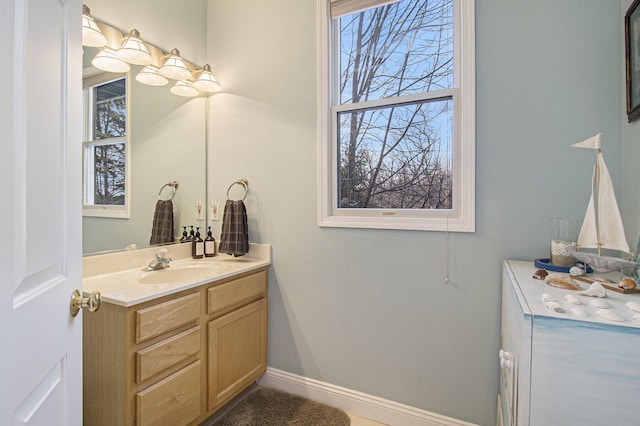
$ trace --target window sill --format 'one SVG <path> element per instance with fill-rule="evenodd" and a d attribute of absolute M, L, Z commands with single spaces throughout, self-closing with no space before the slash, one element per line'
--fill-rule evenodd
<path fill-rule="evenodd" d="M 355 228 L 368 229 L 411 230 L 416 231 L 433 231 L 466 232 L 471 233 L 475 232 L 475 223 L 474 218 L 460 218 L 432 217 L 428 218 L 422 217 L 405 217 L 399 216 L 370 217 L 360 216 L 331 216 L 319 217 L 318 226 L 323 227 Z"/>

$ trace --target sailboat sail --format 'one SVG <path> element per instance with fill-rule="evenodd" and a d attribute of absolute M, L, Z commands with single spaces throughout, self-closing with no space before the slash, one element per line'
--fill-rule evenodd
<path fill-rule="evenodd" d="M 626 239 L 621 216 L 619 211 L 612 181 L 601 151 L 597 152 L 597 166 L 594 167 L 592 193 L 589 202 L 577 244 L 579 248 L 605 248 L 630 253 L 630 249 Z M 596 206 L 594 192 L 597 193 L 598 209 Z"/>
<path fill-rule="evenodd" d="M 636 262 L 602 255 L 601 249 L 609 249 L 631 254 L 629 246 L 626 240 L 622 219 L 618 206 L 612 181 L 601 150 L 601 141 L 602 133 L 597 135 L 582 142 L 574 144 L 571 147 L 588 148 L 597 150 L 596 161 L 592 181 L 592 191 L 583 223 L 577 242 L 577 248 L 598 248 L 598 254 L 577 251 L 573 253 L 574 257 L 590 265 L 594 270 L 601 272 L 638 266 Z"/>

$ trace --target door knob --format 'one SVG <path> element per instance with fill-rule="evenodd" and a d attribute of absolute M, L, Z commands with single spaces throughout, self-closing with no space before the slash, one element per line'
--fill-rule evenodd
<path fill-rule="evenodd" d="M 75 317 L 82 308 L 88 308 L 89 312 L 94 312 L 98 310 L 100 306 L 101 302 L 101 296 L 100 292 L 96 291 L 92 292 L 89 297 L 82 297 L 81 292 L 77 289 L 75 289 L 71 296 L 70 307 L 70 312 L 72 317 Z"/>

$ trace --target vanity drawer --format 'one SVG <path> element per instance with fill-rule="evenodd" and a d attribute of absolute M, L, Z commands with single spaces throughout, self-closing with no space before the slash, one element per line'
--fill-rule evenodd
<path fill-rule="evenodd" d="M 266 271 L 263 271 L 250 275 L 212 287 L 208 291 L 208 312 L 211 313 L 221 311 L 247 301 L 266 295 L 267 285 L 267 278 Z"/>
<path fill-rule="evenodd" d="M 194 293 L 136 311 L 136 342 L 139 343 L 174 329 L 180 326 L 199 319 L 200 313 L 200 293 Z"/>
<path fill-rule="evenodd" d="M 151 346 L 136 352 L 136 382 L 139 384 L 156 374 L 165 370 L 183 361 L 200 352 L 200 327 L 197 326 L 193 328 L 171 337 Z"/>
<path fill-rule="evenodd" d="M 187 425 L 199 418 L 201 409 L 201 391 L 200 387 L 201 364 L 199 360 L 152 386 L 136 394 L 137 412 L 137 425 Z"/>

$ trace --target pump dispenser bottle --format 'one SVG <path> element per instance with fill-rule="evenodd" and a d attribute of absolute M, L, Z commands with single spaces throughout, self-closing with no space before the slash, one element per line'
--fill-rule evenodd
<path fill-rule="evenodd" d="M 203 257 L 204 255 L 204 242 L 200 236 L 199 229 L 201 228 L 197 227 L 196 230 L 195 237 L 192 243 L 192 257 L 195 259 L 199 259 Z"/>
<path fill-rule="evenodd" d="M 184 226 L 183 227 L 183 231 L 182 236 L 179 241 L 182 243 L 189 242 L 188 234 L 186 228 L 188 227 Z"/>
<path fill-rule="evenodd" d="M 208 227 L 207 237 L 205 238 L 204 243 L 204 255 L 207 257 L 211 257 L 215 256 L 215 240 L 211 232 L 211 227 Z"/>

